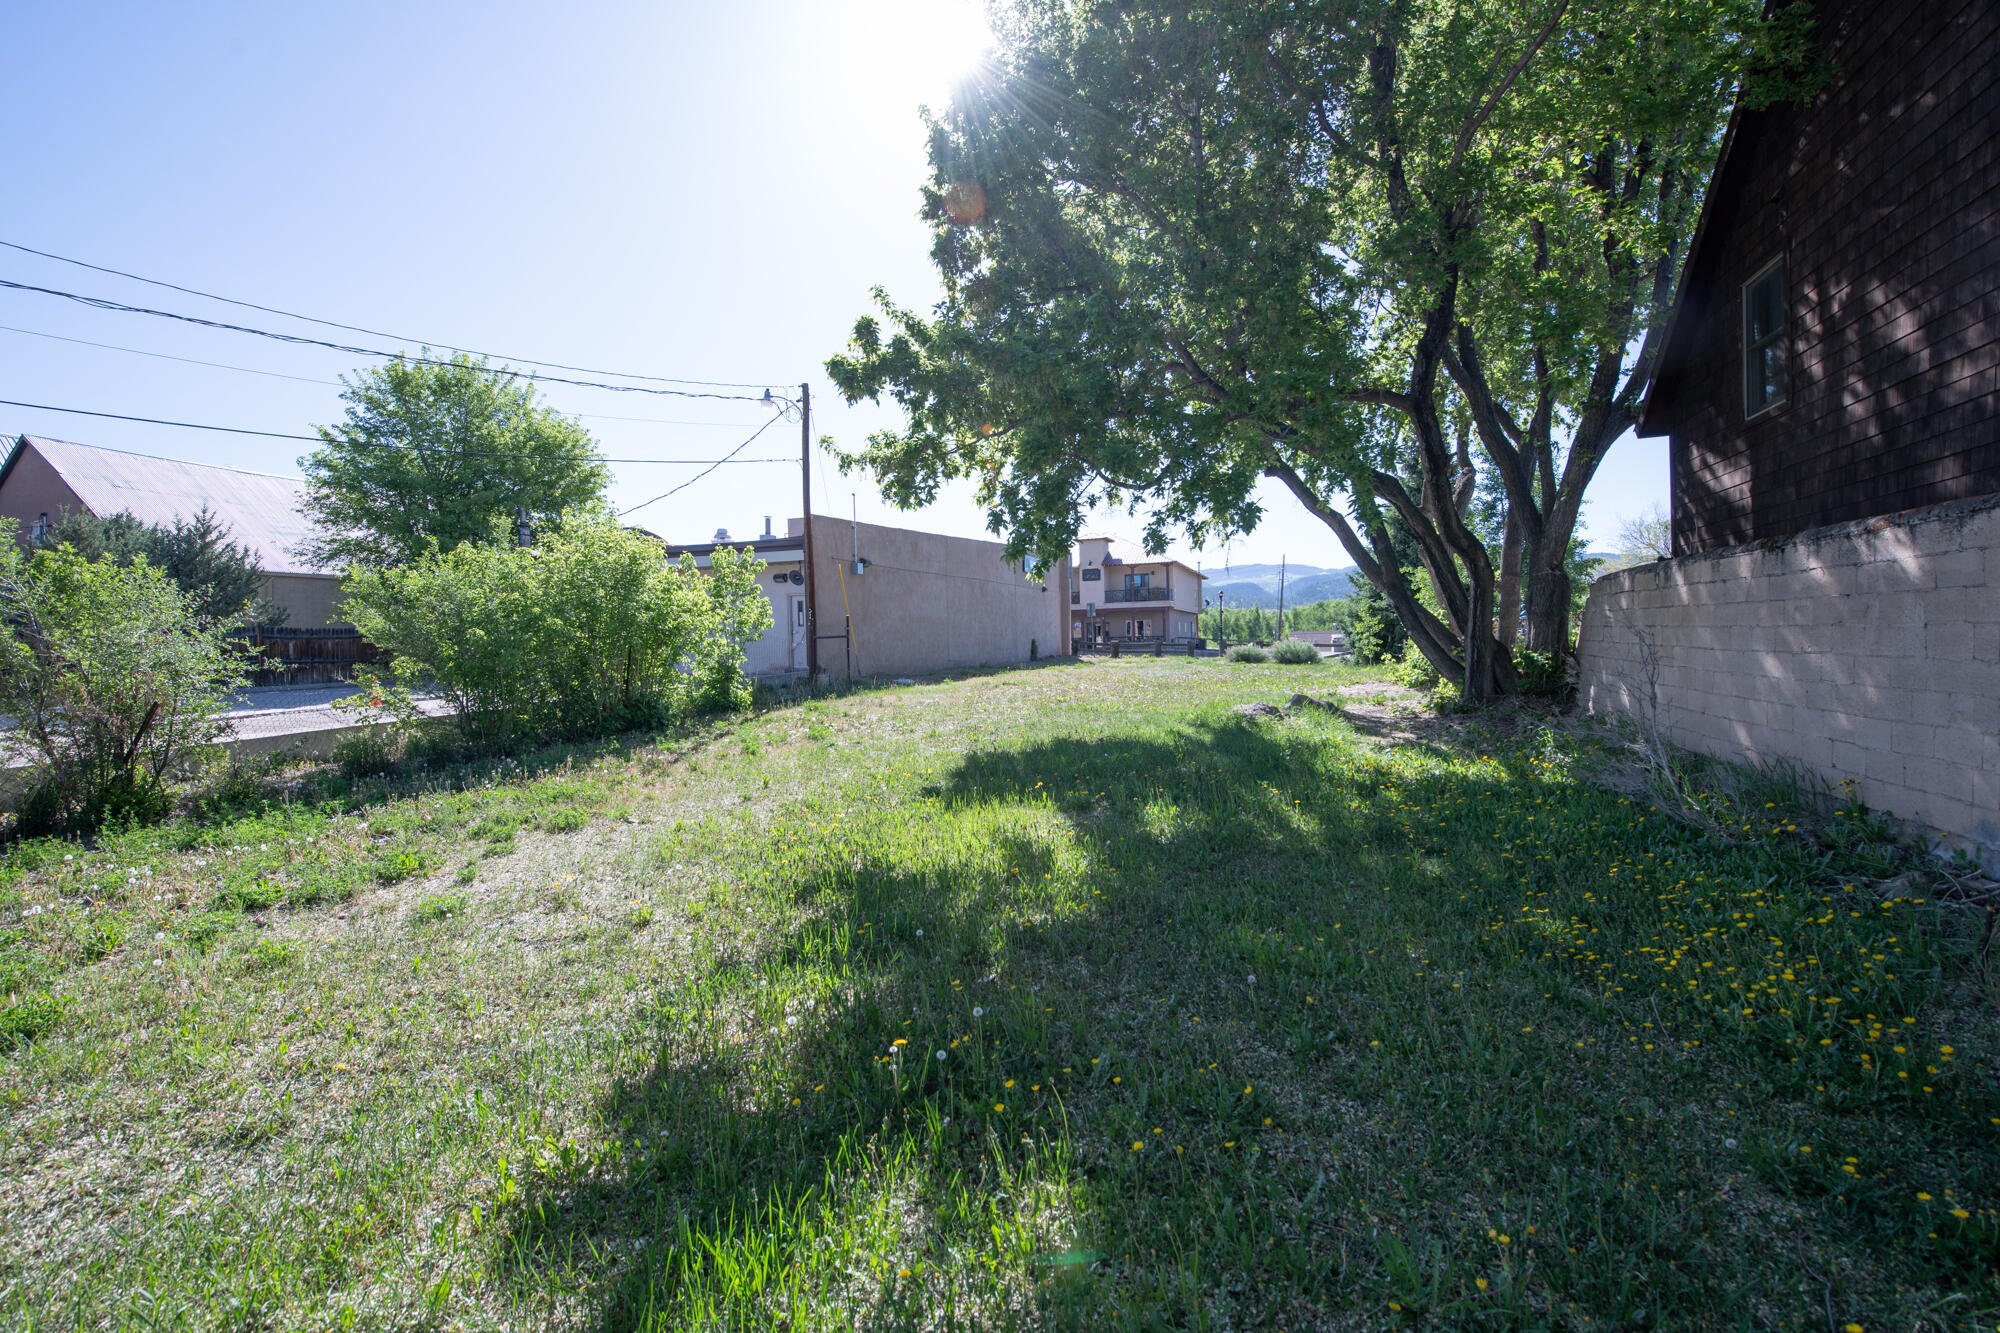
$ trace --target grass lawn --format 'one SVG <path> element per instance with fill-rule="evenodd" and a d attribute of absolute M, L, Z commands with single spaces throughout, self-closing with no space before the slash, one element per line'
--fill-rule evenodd
<path fill-rule="evenodd" d="M 1142 659 L 1022 671 L 789 705 L 653 745 L 607 745 L 384 780 L 359 790 L 325 775 L 290 804 L 71 847 L 17 848 L 0 884 L 0 1285 L 6 1328 L 1497 1328 L 1992 1329 L 2000 1318 L 2000 1130 L 1992 986 L 1980 975 L 1981 914 L 1932 902 L 1860 815 L 1738 800 L 1724 841 L 1594 782 L 1605 753 L 1524 717 L 1476 718 L 1395 741 L 1319 711 L 1246 720 L 1230 705 L 1360 680 L 1348 669 Z"/>

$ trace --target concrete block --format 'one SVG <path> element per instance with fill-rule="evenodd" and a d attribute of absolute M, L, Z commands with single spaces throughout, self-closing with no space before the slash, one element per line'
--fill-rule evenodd
<path fill-rule="evenodd" d="M 1925 633 L 1925 658 L 1932 663 L 1975 660 L 1975 643 L 1984 637 L 1978 631 L 1982 628 L 1962 620 L 1946 620 L 1941 623 L 1934 621 L 1927 623 Z"/>
<path fill-rule="evenodd" d="M 1922 599 L 1924 618 L 1931 623 L 1958 621 L 1980 625 L 2000 625 L 2000 586 L 1959 586 L 1934 590 Z"/>
<path fill-rule="evenodd" d="M 1934 585 L 1939 588 L 1975 587 L 1987 585 L 1986 552 L 1976 549 L 1955 549 L 1932 556 L 1930 561 Z"/>

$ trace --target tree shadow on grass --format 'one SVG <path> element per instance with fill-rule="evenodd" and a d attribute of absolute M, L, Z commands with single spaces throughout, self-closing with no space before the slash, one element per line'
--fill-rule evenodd
<path fill-rule="evenodd" d="M 551 1144 L 529 1151 L 499 1266 L 532 1288 L 587 1292 L 600 1330 L 706 1325 L 916 1323 L 956 1308 L 974 1321 L 1087 1326 L 1138 1284 L 1167 1323 L 1197 1320 L 1209 1277 L 1170 1258 L 1187 1159 L 1168 1150 L 1163 1128 L 1244 1119 L 1257 1101 L 1234 1090 L 1219 1018 L 1241 1000 L 1239 976 L 1290 949 L 1302 898 L 1333 901 L 1400 846 L 1367 797 L 1379 785 L 1310 724 L 1259 725 L 1232 718 L 1144 738 L 1064 739 L 970 754 L 910 806 L 855 813 L 850 827 L 769 887 L 791 905 L 794 924 L 757 953 L 662 992 L 643 1020 L 658 1051 L 647 1071 L 615 1086 L 598 1111 L 617 1148 L 586 1162 Z M 1109 1283 L 1043 1260 L 1085 1252 L 1112 1255 L 1120 1276 Z M 1293 1290 L 1324 1291 L 1332 1276 L 1323 1253 L 1300 1252 Z M 1163 1127 L 1151 1157 L 1124 1144 L 1154 1119 Z"/>

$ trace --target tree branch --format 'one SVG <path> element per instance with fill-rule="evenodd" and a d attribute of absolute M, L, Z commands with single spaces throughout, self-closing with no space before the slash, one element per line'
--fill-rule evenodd
<path fill-rule="evenodd" d="M 1458 135 L 1450 162 L 1450 169 L 1457 170 L 1476 133 L 1552 33 L 1567 8 L 1568 0 L 1558 0 L 1554 8 L 1539 33 L 1533 38 L 1528 47 L 1465 124 Z"/>

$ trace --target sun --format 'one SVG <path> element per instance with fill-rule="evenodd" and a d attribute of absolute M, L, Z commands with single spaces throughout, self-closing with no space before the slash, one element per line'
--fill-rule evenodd
<path fill-rule="evenodd" d="M 942 102 L 957 84 L 974 73 L 995 42 L 982 0 L 869 0 L 859 8 L 862 20 L 856 24 L 858 71 L 882 99 L 910 105 Z"/>

